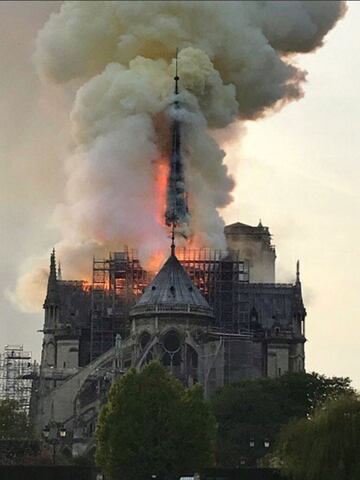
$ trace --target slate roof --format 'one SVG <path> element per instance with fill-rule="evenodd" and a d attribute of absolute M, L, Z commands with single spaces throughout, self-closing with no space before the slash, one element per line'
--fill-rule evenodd
<path fill-rule="evenodd" d="M 198 311 L 212 316 L 212 310 L 204 297 L 193 283 L 175 255 L 171 255 L 167 260 L 152 282 L 147 288 L 131 312 L 136 313 L 146 307 L 154 308 L 163 311 L 167 310 L 178 311 L 183 310 L 193 312 Z"/>

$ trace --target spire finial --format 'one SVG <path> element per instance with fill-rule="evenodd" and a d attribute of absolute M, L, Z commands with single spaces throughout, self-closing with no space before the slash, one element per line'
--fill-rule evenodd
<path fill-rule="evenodd" d="M 56 280 L 57 276 L 56 275 L 56 263 L 55 252 L 55 248 L 53 248 L 50 258 L 50 277 L 48 277 Z"/>
<path fill-rule="evenodd" d="M 176 50 L 175 71 L 175 78 L 174 76 L 175 84 L 175 89 L 174 93 L 177 95 L 179 93 L 178 88 L 178 83 L 179 79 L 178 72 L 178 47 Z"/>
<path fill-rule="evenodd" d="M 171 256 L 175 256 L 175 224 L 173 221 L 172 225 L 171 238 Z"/>
<path fill-rule="evenodd" d="M 44 304 L 44 308 L 48 307 L 46 306 L 57 304 L 58 300 L 57 281 L 56 261 L 55 254 L 55 248 L 53 248 L 50 257 L 50 269 L 47 288 L 47 293 Z"/>
<path fill-rule="evenodd" d="M 300 282 L 300 262 L 301 261 L 297 260 L 296 267 L 296 283 L 299 284 Z"/>

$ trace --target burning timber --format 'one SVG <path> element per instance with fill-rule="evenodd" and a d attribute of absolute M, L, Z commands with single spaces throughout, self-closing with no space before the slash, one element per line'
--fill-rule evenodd
<path fill-rule="evenodd" d="M 111 253 L 108 258 L 93 260 L 93 278 L 91 283 L 61 279 L 56 269 L 55 251 L 51 255 L 47 294 L 44 304 L 45 316 L 40 374 L 35 381 L 30 412 L 40 429 L 52 420 L 63 423 L 74 439 L 72 446 L 73 454 L 84 454 L 93 446 L 93 435 L 100 407 L 106 399 L 112 381 L 131 367 L 140 368 L 155 357 L 187 386 L 201 382 L 207 396 L 221 385 L 249 378 L 279 376 L 289 371 L 294 372 L 304 370 L 305 317 L 306 311 L 303 304 L 299 268 L 292 284 L 275 283 L 275 251 L 268 228 L 259 223 L 256 227 L 238 223 L 224 227 L 228 246 L 226 251 L 203 249 L 193 250 L 182 248 L 172 249 L 168 259 L 156 275 L 143 269 L 135 250 L 127 249 Z"/>

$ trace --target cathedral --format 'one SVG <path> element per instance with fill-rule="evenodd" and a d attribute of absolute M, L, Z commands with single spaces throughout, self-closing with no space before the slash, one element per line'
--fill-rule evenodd
<path fill-rule="evenodd" d="M 40 430 L 48 430 L 51 425 L 60 425 L 67 433 L 67 442 L 63 444 L 63 453 L 74 456 L 91 454 L 95 447 L 94 434 L 100 409 L 105 402 L 112 382 L 131 368 L 140 369 L 149 361 L 157 359 L 186 386 L 201 384 L 207 398 L 219 387 L 242 380 L 263 377 L 277 377 L 288 372 L 304 371 L 305 316 L 306 312 L 303 304 L 299 269 L 299 264 L 292 284 L 275 283 L 275 250 L 268 227 L 262 225 L 250 226 L 239 222 L 225 227 L 226 250 L 174 248 L 174 228 L 189 221 L 189 214 L 180 139 L 180 120 L 173 120 L 167 198 L 166 224 L 172 227 L 172 242 L 168 257 L 156 275 L 143 269 L 136 252 L 127 248 L 109 254 L 109 258 L 93 260 L 92 282 L 64 280 L 56 265 L 55 250 L 51 255 L 47 292 L 44 304 L 45 313 L 40 373 L 33 383 L 30 411 L 34 422 Z M 178 91 L 179 76 L 175 75 L 175 111 L 179 110 Z"/>
<path fill-rule="evenodd" d="M 256 227 L 237 223 L 225 227 L 227 250 L 223 252 L 209 249 L 189 250 L 171 247 L 168 258 L 155 276 L 144 270 L 134 251 L 125 250 L 111 253 L 108 259 L 93 260 L 93 283 L 64 280 L 56 266 L 55 251 L 51 254 L 47 293 L 44 304 L 44 320 L 41 365 L 39 376 L 34 382 L 31 403 L 31 415 L 38 428 L 42 429 L 55 422 L 62 425 L 68 433 L 65 449 L 69 455 L 91 454 L 94 444 L 94 433 L 99 412 L 106 400 L 111 383 L 130 368 L 140 369 L 152 359 L 157 359 L 188 387 L 199 382 L 208 397 L 219 387 L 229 383 L 260 377 L 276 377 L 288 372 L 304 371 L 305 315 L 298 264 L 294 282 L 290 284 L 275 283 L 275 248 L 272 244 L 269 229 L 260 223 Z"/>

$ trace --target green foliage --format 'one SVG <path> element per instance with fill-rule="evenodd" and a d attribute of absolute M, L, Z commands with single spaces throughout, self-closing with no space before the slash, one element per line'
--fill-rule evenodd
<path fill-rule="evenodd" d="M 358 480 L 360 476 L 360 399 L 354 395 L 349 395 L 328 402 L 319 407 L 311 417 L 292 422 L 283 428 L 279 440 L 279 444 L 275 456 L 280 459 L 286 472 L 291 475 L 294 480 Z"/>
<path fill-rule="evenodd" d="M 151 478 L 152 474 L 169 478 L 176 478 L 182 473 L 193 472 L 201 468 L 212 464 L 216 433 L 216 423 L 209 406 L 204 400 L 201 386 L 196 386 L 187 390 L 157 362 L 151 362 L 140 373 L 132 369 L 114 384 L 111 389 L 108 402 L 101 411 L 97 432 L 97 441 L 96 462 L 113 478 L 122 478 L 126 480 L 139 480 Z"/>
<path fill-rule="evenodd" d="M 315 407 L 330 398 L 336 398 L 348 392 L 352 392 L 349 378 L 330 378 L 317 374 L 299 373 L 295 374 L 288 374 L 276 379 L 264 378 L 244 381 L 226 386 L 218 391 L 212 399 L 213 410 L 219 425 L 217 452 L 217 463 L 223 466 L 238 466 L 243 456 L 248 464 L 254 464 L 268 452 L 263 443 L 266 439 L 273 445 L 283 425 L 291 420 L 305 417 L 311 413 Z M 250 439 L 255 440 L 255 447 L 250 447 Z"/>
<path fill-rule="evenodd" d="M 28 416 L 25 412 L 19 410 L 17 402 L 11 399 L 5 399 L 0 401 L 0 440 L 5 440 L 34 439 L 35 435 L 33 427 Z"/>
<path fill-rule="evenodd" d="M 0 464 L 9 464 L 24 463 L 25 459 L 38 454 L 40 446 L 39 442 L 35 437 L 35 432 L 33 427 L 27 414 L 19 409 L 18 403 L 14 400 L 8 399 L 0 400 Z"/>

